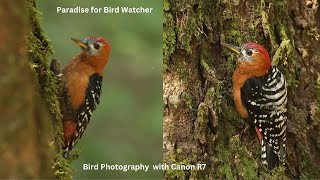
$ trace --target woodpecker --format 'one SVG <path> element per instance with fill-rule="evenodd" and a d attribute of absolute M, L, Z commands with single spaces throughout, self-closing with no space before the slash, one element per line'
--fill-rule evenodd
<path fill-rule="evenodd" d="M 274 66 L 273 66 L 268 53 L 264 47 L 256 43 L 250 42 L 239 47 L 225 43 L 221 44 L 238 54 L 237 66 L 232 76 L 234 101 L 237 109 L 241 116 L 253 123 L 261 145 L 261 155 L 262 163 L 270 170 L 279 165 L 280 163 L 284 165 L 286 153 L 286 137 L 287 117 L 286 112 L 287 96 L 286 81 L 284 75 Z"/>
<path fill-rule="evenodd" d="M 68 157 L 73 148 L 82 136 L 90 120 L 92 113 L 96 108 L 100 101 L 101 90 L 103 74 L 103 70 L 108 61 L 110 53 L 110 44 L 102 37 L 97 37 L 91 36 L 81 41 L 77 39 L 71 38 L 75 43 L 81 47 L 81 52 L 77 55 L 65 66 L 60 75 L 62 90 L 60 101 L 64 134 L 64 144 L 63 148 L 64 156 Z"/>

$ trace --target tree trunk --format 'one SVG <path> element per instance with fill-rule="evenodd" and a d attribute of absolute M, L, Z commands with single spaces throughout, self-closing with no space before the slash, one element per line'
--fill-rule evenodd
<path fill-rule="evenodd" d="M 183 165 L 190 164 L 205 163 L 207 167 L 203 170 L 179 171 L 170 169 L 165 171 L 165 178 L 190 178 L 207 179 L 226 178 L 231 179 L 238 178 L 251 179 L 259 176 L 263 178 L 319 178 L 320 164 L 320 100 L 318 95 L 320 91 L 320 15 L 317 0 L 306 1 L 302 0 L 276 1 L 261 0 L 257 2 L 252 0 L 243 1 L 239 0 L 204 0 L 200 1 L 190 0 L 183 1 L 175 0 L 164 0 L 164 46 L 164 83 L 164 117 L 163 121 L 164 133 L 164 163 Z M 287 162 L 288 168 L 276 168 L 270 173 L 261 165 L 260 152 L 260 145 L 254 131 L 246 121 L 242 119 L 236 111 L 232 96 L 232 83 L 231 76 L 236 66 L 235 55 L 222 49 L 220 42 L 225 42 L 239 45 L 251 41 L 264 45 L 269 52 L 274 64 L 284 73 L 288 84 L 288 97 Z"/>
<path fill-rule="evenodd" d="M 0 108 L 1 116 L 0 126 L 1 130 L 0 137 L 0 162 L 1 166 L 0 175 L 0 179 L 51 178 L 56 177 L 62 179 L 71 179 L 69 163 L 61 157 L 61 120 L 58 99 L 57 81 L 50 70 L 48 69 L 49 57 L 52 53 L 51 45 L 40 27 L 38 17 L 39 15 L 34 0 L 28 0 L 26 1 L 0 1 L 0 20 L 2 24 L 0 28 L 0 53 L 2 58 L 0 64 Z"/>

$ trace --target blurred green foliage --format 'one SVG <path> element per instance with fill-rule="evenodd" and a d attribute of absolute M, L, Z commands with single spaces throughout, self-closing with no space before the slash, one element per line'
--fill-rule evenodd
<path fill-rule="evenodd" d="M 98 163 L 119 164 L 158 164 L 162 162 L 162 1 L 142 0 L 137 1 L 117 0 L 101 1 L 97 0 L 83 1 L 71 0 L 67 1 L 57 0 L 55 1 L 38 1 L 39 10 L 43 13 L 42 20 L 42 26 L 53 44 L 54 50 L 54 58 L 59 58 L 64 66 L 73 56 L 80 52 L 80 48 L 70 40 L 70 37 L 81 39 L 91 35 L 105 37 L 111 45 L 111 56 L 104 72 L 104 76 L 101 103 L 93 115 L 90 123 L 80 143 L 75 147 L 82 151 L 79 158 L 71 163 L 74 170 L 74 178 L 162 178 L 162 172 L 149 170 L 148 172 L 96 171 L 83 171 L 81 166 L 85 163 L 94 164 Z M 55 11 L 58 6 L 63 7 L 102 7 L 106 6 L 153 7 L 152 14 L 59 14 Z"/>

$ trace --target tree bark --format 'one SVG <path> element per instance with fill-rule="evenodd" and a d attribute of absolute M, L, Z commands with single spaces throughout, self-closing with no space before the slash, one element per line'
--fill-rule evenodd
<path fill-rule="evenodd" d="M 199 1 L 191 0 L 182 1 L 176 0 L 164 0 L 164 30 L 163 34 L 164 66 L 163 82 L 164 94 L 163 98 L 164 114 L 163 122 L 164 134 L 164 163 L 183 165 L 190 164 L 205 163 L 207 167 L 203 170 L 180 171 L 170 169 L 165 171 L 164 175 L 166 179 L 177 178 L 218 179 L 225 178 L 232 179 L 237 178 L 252 179 L 258 176 L 262 178 L 319 178 L 320 164 L 320 102 L 319 98 L 320 88 L 320 17 L 317 0 L 307 1 L 302 0 L 276 1 L 261 0 L 257 1 L 249 0 L 245 1 L 235 0 L 203 0 Z M 261 163 L 260 154 L 260 145 L 252 127 L 237 114 L 232 96 L 232 85 L 231 76 L 236 66 L 235 55 L 222 49 L 220 43 L 225 42 L 239 45 L 251 41 L 264 45 L 269 52 L 273 62 L 284 74 L 288 83 L 288 100 L 287 161 L 287 168 L 277 168 L 270 172 L 265 169 Z"/>
<path fill-rule="evenodd" d="M 50 178 L 56 177 L 60 179 L 71 179 L 69 163 L 61 156 L 61 118 L 57 96 L 58 94 L 57 81 L 48 67 L 49 62 L 49 58 L 52 53 L 52 48 L 50 43 L 47 39 L 39 24 L 39 14 L 34 0 L 28 0 L 26 1 L 0 1 L 0 20 L 2 24 L 0 28 L 0 53 L 2 58 L 0 64 L 0 110 L 1 114 L 0 129 L 0 165 L 1 163 L 0 176 L 1 179 Z"/>
<path fill-rule="evenodd" d="M 1 87 L 0 99 L 1 119 L 0 123 L 1 133 L 1 145 L 0 149 L 1 153 L 0 160 L 1 165 L 0 178 L 27 178 L 50 177 L 50 158 L 47 152 L 49 148 L 48 143 L 48 137 L 49 127 L 43 122 L 49 120 L 48 114 L 41 101 L 39 94 L 35 93 L 34 83 L 28 62 L 27 55 L 26 35 L 29 29 L 29 26 L 25 17 L 26 12 L 26 6 L 22 3 L 14 1 L 2 1 L 0 4 L 0 17 L 2 24 L 0 32 L 1 39 L 0 46 L 0 53 L 2 58 L 0 67 L 1 77 L 0 85 Z"/>

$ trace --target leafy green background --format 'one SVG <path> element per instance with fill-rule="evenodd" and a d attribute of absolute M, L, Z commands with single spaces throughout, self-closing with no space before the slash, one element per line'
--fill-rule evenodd
<path fill-rule="evenodd" d="M 80 1 L 71 0 L 67 1 L 57 0 L 55 1 L 38 1 L 39 10 L 43 13 L 42 18 L 42 26 L 52 42 L 55 52 L 52 58 L 58 58 L 64 66 L 73 56 L 80 52 L 80 48 L 70 40 L 70 37 L 81 39 L 91 35 L 105 37 L 111 45 L 111 56 L 104 72 L 104 76 L 101 102 L 91 119 L 90 123 L 80 143 L 75 147 L 82 151 L 79 158 L 71 163 L 74 170 L 74 178 L 162 178 L 162 172 L 149 170 L 148 172 L 98 171 L 83 171 L 81 166 L 85 163 L 94 164 L 98 163 L 119 164 L 158 164 L 162 162 L 162 1 L 148 0 L 130 1 L 126 0 L 98 1 L 100 0 Z M 106 6 L 153 7 L 153 13 L 149 14 L 57 14 L 55 9 L 59 6 L 64 7 L 102 7 Z"/>

